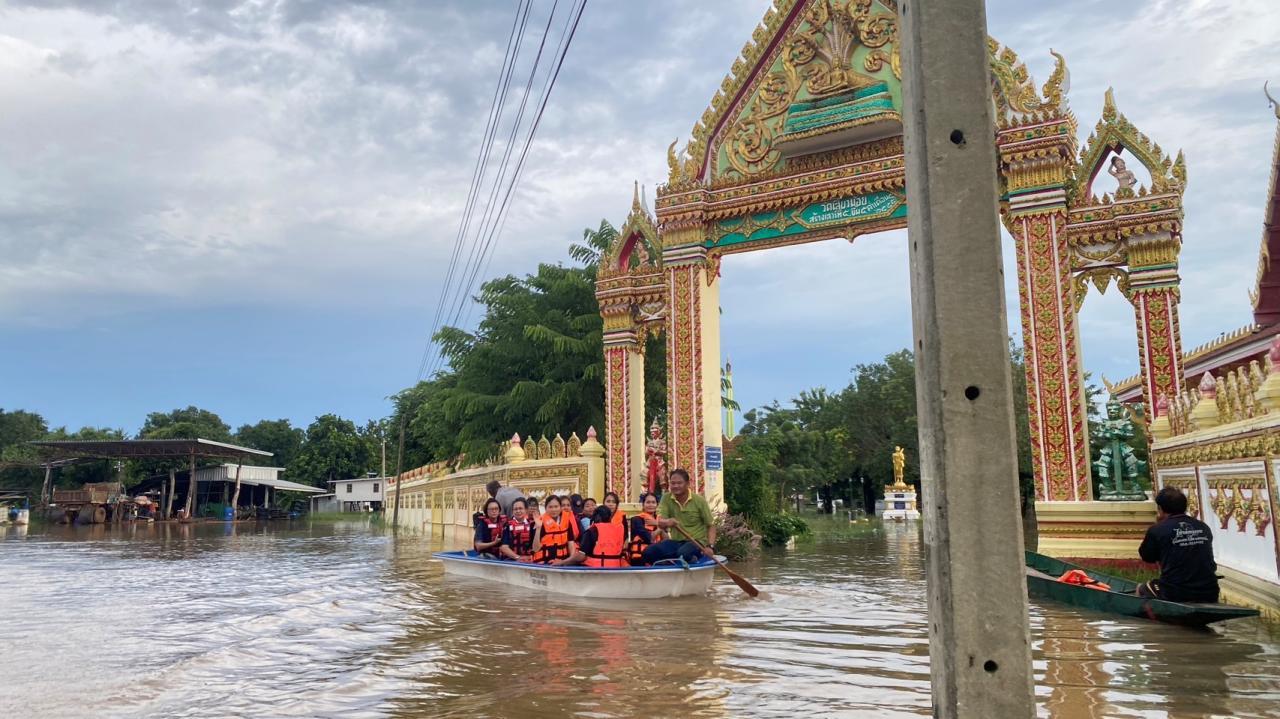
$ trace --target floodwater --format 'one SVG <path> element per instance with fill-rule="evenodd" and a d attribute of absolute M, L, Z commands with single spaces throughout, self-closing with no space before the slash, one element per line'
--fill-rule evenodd
<path fill-rule="evenodd" d="M 294 522 L 185 526 L 8 528 L 0 547 L 0 693 L 7 716 L 190 717 L 662 717 L 929 716 L 929 678 L 921 540 L 916 529 L 898 525 L 873 528 L 854 538 L 826 540 L 771 554 L 741 569 L 768 597 L 752 601 L 722 579 L 708 596 L 673 600 L 594 603 L 446 576 L 430 554 L 441 542 L 413 535 L 392 536 L 365 523 Z M 1202 632 L 1082 612 L 1052 604 L 1032 604 L 1037 690 L 1042 717 L 1252 717 L 1280 715 L 1280 629 L 1250 618 Z"/>

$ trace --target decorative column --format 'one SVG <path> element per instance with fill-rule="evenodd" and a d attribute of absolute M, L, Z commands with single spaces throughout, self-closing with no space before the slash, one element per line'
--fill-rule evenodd
<path fill-rule="evenodd" d="M 1072 282 L 1072 256 L 1064 230 L 1067 223 L 1067 171 L 1074 153 L 1074 126 L 1066 116 L 1037 123 L 1002 128 L 998 140 L 1009 200 L 1004 223 L 1015 239 L 1020 306 L 1026 362 L 1031 447 L 1037 501 L 1087 501 L 1092 499 L 1086 408 Z"/>
<path fill-rule="evenodd" d="M 616 492 L 626 501 L 634 501 L 643 483 L 641 471 L 644 461 L 644 356 L 634 327 L 610 327 L 611 324 L 621 324 L 622 319 L 606 314 L 604 339 L 606 428 L 607 432 L 606 491 Z M 629 315 L 624 318 L 629 323 Z"/>
<path fill-rule="evenodd" d="M 715 510 L 724 508 L 722 471 L 706 469 L 707 448 L 721 449 L 722 423 L 719 366 L 719 286 L 716 268 L 708 261 L 706 250 L 697 244 L 665 249 L 663 256 L 669 301 L 667 336 L 668 410 L 670 469 L 682 468 L 689 472 L 695 491 L 703 494 Z"/>
<path fill-rule="evenodd" d="M 1128 252 L 1131 297 L 1135 312 L 1145 416 L 1154 419 L 1156 403 L 1160 397 L 1173 398 L 1181 394 L 1183 370 L 1181 363 L 1180 331 L 1178 315 L 1179 293 L 1178 257 L 1180 242 L 1176 235 L 1170 232 L 1130 239 Z"/>

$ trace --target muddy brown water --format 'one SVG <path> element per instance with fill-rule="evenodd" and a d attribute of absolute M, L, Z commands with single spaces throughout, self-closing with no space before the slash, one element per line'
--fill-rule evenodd
<path fill-rule="evenodd" d="M 722 578 L 708 596 L 660 601 L 590 602 L 446 576 L 430 552 L 445 547 L 442 541 L 403 533 L 398 539 L 368 522 L 291 522 L 233 525 L 7 528 L 0 537 L 0 696 L 7 716 L 192 717 L 662 717 L 929 716 L 930 701 L 921 537 L 912 527 L 871 527 L 856 536 L 815 541 L 738 567 L 767 597 L 752 601 Z M 1050 603 L 1032 603 L 1032 633 L 1040 715 L 1056 717 L 1280 717 L 1280 629 L 1249 618 L 1198 631 L 1089 613 Z"/>

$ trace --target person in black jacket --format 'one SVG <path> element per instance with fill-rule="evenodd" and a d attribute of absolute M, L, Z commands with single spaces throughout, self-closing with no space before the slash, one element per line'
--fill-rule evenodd
<path fill-rule="evenodd" d="M 1157 509 L 1157 522 L 1149 528 L 1138 551 L 1143 561 L 1161 564 L 1160 577 L 1139 586 L 1136 593 L 1140 596 L 1151 597 L 1172 601 L 1216 603 L 1220 595 L 1212 546 L 1212 533 L 1209 526 L 1197 519 L 1186 514 L 1188 502 L 1183 492 L 1175 487 L 1165 487 L 1158 492 L 1155 498 Z"/>

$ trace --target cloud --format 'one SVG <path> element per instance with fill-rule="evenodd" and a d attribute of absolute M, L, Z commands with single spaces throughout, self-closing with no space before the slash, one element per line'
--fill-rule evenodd
<path fill-rule="evenodd" d="M 512 20 L 512 4 L 388 2 L 85 1 L 8 3 L 0 12 L 0 333 L 6 328 L 74 327 L 166 309 L 243 311 L 264 306 L 322 312 L 336 307 L 402 315 L 415 332 L 434 312 Z M 1049 74 L 1051 46 L 1068 57 L 1082 142 L 1099 113 L 1105 87 L 1114 86 L 1121 111 L 1165 149 L 1185 148 L 1190 173 L 1184 250 L 1182 328 L 1188 347 L 1249 319 L 1245 290 L 1253 274 L 1274 124 L 1258 90 L 1269 68 L 1280 67 L 1280 17 L 1265 1 L 1026 4 L 996 0 L 987 8 L 991 34 L 1017 50 L 1041 80 Z M 565 246 L 602 217 L 621 223 L 635 178 L 652 188 L 665 179 L 665 148 L 675 136 L 686 137 L 770 2 L 669 2 L 591 4 L 584 15 L 487 274 L 530 272 L 537 262 L 565 260 Z M 887 235 L 734 258 L 726 263 L 726 336 L 738 344 L 739 397 L 784 397 L 804 388 L 817 365 L 836 384 L 854 362 L 902 346 L 905 255 Z M 1083 307 L 1085 357 L 1111 378 L 1136 371 L 1136 344 L 1125 306 L 1093 297 Z M 779 336 L 814 350 L 802 372 L 772 355 Z M 761 393 L 750 389 L 749 346 L 774 365 Z M 406 383 L 418 362 L 416 355 L 400 358 L 387 392 Z M 1011 329 L 1018 330 L 1010 248 L 1005 244 Z M 540 27 L 550 6 L 538 3 L 529 22 Z"/>

